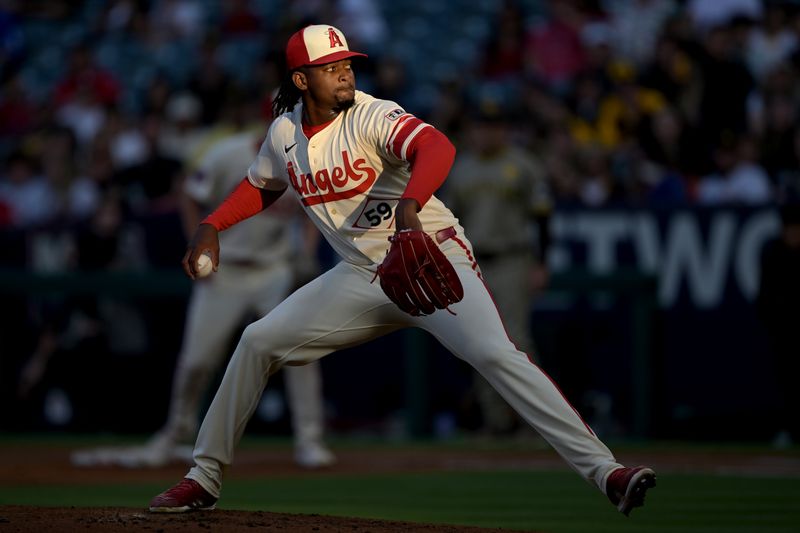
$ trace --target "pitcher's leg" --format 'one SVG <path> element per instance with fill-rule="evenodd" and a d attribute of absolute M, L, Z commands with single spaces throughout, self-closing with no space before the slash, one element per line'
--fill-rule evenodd
<path fill-rule="evenodd" d="M 282 355 L 268 346 L 262 346 L 267 352 L 262 352 L 260 344 L 255 338 L 254 327 L 269 327 L 268 318 L 263 318 L 246 328 L 229 363 L 220 385 L 202 423 L 198 434 L 193 456 L 196 465 L 186 477 L 196 480 L 208 491 L 215 496 L 219 496 L 223 474 L 223 467 L 232 464 L 234 447 L 239 441 L 246 425 L 254 412 L 269 375 L 278 369 Z"/>
<path fill-rule="evenodd" d="M 471 269 L 457 266 L 464 288 L 465 299 L 451 308 L 457 314 L 438 313 L 418 319 L 418 325 L 432 333 L 448 349 L 471 364 L 532 427 L 537 430 L 580 475 L 604 491 L 606 478 L 612 470 L 620 467 L 610 451 L 595 435 L 565 398 L 551 379 L 509 340 L 499 315 L 483 282 Z"/>
<path fill-rule="evenodd" d="M 186 477 L 193 479 L 214 496 L 219 496 L 224 468 L 232 463 L 235 447 L 256 407 L 269 376 L 286 364 L 308 364 L 337 349 L 358 344 L 394 330 L 401 326 L 392 321 L 391 313 L 386 312 L 392 305 L 377 286 L 369 284 L 371 272 L 341 263 L 334 268 L 295 292 L 265 317 L 246 328 L 229 364 L 218 390 L 201 426 L 194 452 L 195 465 Z"/>

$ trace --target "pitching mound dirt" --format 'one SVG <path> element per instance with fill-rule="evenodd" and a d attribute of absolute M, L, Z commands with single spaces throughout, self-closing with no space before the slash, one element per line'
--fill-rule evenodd
<path fill-rule="evenodd" d="M 210 531 L 216 533 L 239 533 L 247 531 L 262 531 L 288 533 L 301 532 L 343 532 L 366 533 L 426 532 L 433 533 L 513 533 L 507 529 L 491 529 L 461 526 L 428 524 L 314 515 L 300 515 L 264 512 L 225 511 L 220 510 L 173 515 L 149 513 L 140 509 L 120 508 L 46 508 L 22 506 L 2 506 L 0 510 L 0 533 L 39 533 L 44 531 L 75 532 L 129 533 L 133 531 L 145 531 L 161 533 Z"/>

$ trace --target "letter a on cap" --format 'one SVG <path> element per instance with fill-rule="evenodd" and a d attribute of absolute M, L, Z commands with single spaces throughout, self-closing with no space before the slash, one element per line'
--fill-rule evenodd
<path fill-rule="evenodd" d="M 327 32 L 329 36 L 330 42 L 330 48 L 333 48 L 337 46 L 344 47 L 344 46 L 338 34 L 334 28 L 328 28 Z"/>

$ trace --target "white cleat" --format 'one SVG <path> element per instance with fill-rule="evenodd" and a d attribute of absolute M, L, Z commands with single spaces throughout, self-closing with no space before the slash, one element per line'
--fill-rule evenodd
<path fill-rule="evenodd" d="M 169 442 L 159 441 L 153 441 L 142 446 L 124 447 L 104 447 L 74 451 L 70 457 L 73 466 L 85 468 L 114 466 L 132 469 L 149 468 L 160 468 L 176 463 L 192 464 L 192 447 L 187 445 L 180 445 Z"/>
<path fill-rule="evenodd" d="M 324 446 L 320 444 L 311 444 L 307 445 L 301 445 L 296 447 L 294 455 L 295 464 L 304 468 L 313 469 L 323 468 L 331 466 L 336 463 L 336 458 L 334 454 Z"/>

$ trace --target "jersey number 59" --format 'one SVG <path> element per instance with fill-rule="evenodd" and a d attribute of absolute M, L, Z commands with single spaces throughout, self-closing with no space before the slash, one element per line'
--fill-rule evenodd
<path fill-rule="evenodd" d="M 354 227 L 369 229 L 383 229 L 391 227 L 393 221 L 395 208 L 399 200 L 393 199 L 369 198 L 365 204 L 363 209 L 360 215 L 354 224 Z"/>

